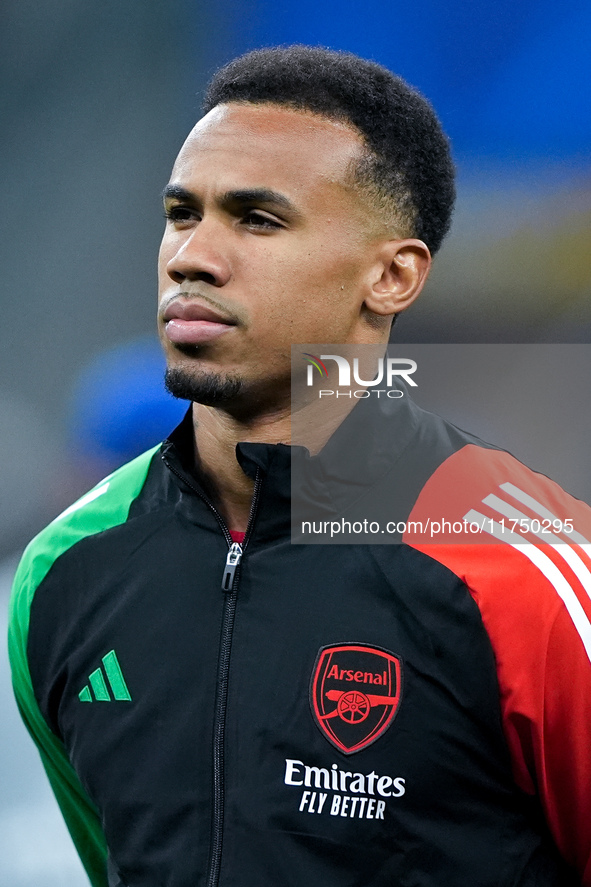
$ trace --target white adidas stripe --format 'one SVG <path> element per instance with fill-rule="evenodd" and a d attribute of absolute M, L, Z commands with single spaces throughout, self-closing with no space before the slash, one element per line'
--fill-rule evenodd
<path fill-rule="evenodd" d="M 571 568 L 581 583 L 591 600 L 591 573 L 581 558 L 571 546 L 571 545 L 552 532 L 539 529 L 540 531 L 531 530 L 531 534 L 538 537 L 556 551 Z M 513 520 L 519 520 L 523 519 L 531 523 L 529 516 L 510 505 L 492 493 L 482 501 L 496 511 Z"/>
<path fill-rule="evenodd" d="M 519 501 L 526 505 L 542 517 L 551 520 L 560 520 L 557 516 L 535 499 L 511 483 L 507 482 L 500 485 L 501 489 L 509 494 Z M 580 545 L 587 554 L 591 557 L 591 543 L 581 534 L 574 530 L 573 532 L 568 534 L 570 539 Z"/>
<path fill-rule="evenodd" d="M 591 624 L 575 592 L 569 583 L 551 559 L 532 543 L 524 542 L 523 537 L 511 531 L 507 530 L 495 521 L 472 509 L 463 517 L 466 521 L 477 524 L 486 532 L 499 540 L 509 544 L 529 559 L 550 582 L 562 600 L 583 643 L 588 657 L 591 663 Z"/>

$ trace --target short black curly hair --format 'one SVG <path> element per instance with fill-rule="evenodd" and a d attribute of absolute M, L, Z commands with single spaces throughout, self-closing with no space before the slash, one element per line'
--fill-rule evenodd
<path fill-rule="evenodd" d="M 203 110 L 205 114 L 218 104 L 231 102 L 274 103 L 301 110 L 306 110 L 353 125 L 363 138 L 368 150 L 355 171 L 356 180 L 373 194 L 388 221 L 403 229 L 402 234 L 423 240 L 432 253 L 436 252 L 449 228 L 455 199 L 454 170 L 448 141 L 429 102 L 400 78 L 381 66 L 352 54 L 315 47 L 293 45 L 252 51 L 228 63 L 214 75 L 205 93 Z"/>

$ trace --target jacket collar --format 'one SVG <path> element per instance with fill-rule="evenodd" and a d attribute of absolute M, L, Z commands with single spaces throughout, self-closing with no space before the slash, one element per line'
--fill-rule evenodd
<path fill-rule="evenodd" d="M 304 512 L 310 507 L 327 515 L 341 513 L 369 489 L 377 486 L 389 475 L 389 481 L 417 436 L 424 413 L 411 399 L 405 389 L 403 398 L 395 399 L 371 396 L 360 400 L 318 454 L 312 457 L 303 446 L 244 442 L 237 445 L 236 454 L 242 469 L 253 479 L 259 471 L 263 478 L 260 507 L 263 513 L 270 512 L 283 524 L 289 515 L 292 498 Z M 163 459 L 185 485 L 207 497 L 195 447 L 191 409 L 162 446 Z"/>

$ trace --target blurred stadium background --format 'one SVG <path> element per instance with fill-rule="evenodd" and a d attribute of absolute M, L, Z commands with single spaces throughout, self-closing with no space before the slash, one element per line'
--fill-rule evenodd
<path fill-rule="evenodd" d="M 591 5 L 575 0 L 558 11 L 549 0 L 462 0 L 453 4 L 429 0 L 417 5 L 381 0 L 348 3 L 305 0 L 219 0 L 214 4 L 185 0 L 82 3 L 71 0 L 4 0 L 0 10 L 2 233 L 2 300 L 0 400 L 0 593 L 3 609 L 15 558 L 27 538 L 105 472 L 159 438 L 172 425 L 181 405 L 164 401 L 160 388 L 161 367 L 153 336 L 156 295 L 154 264 L 163 222 L 159 196 L 178 148 L 199 114 L 200 91 L 212 71 L 235 54 L 264 45 L 300 42 L 353 51 L 384 64 L 414 84 L 433 102 L 451 139 L 459 174 L 459 200 L 454 227 L 421 300 L 396 328 L 399 341 L 418 343 L 588 343 L 591 336 L 591 69 Z M 0 883 L 16 887 L 78 887 L 87 883 L 69 845 L 32 748 L 17 723 L 4 659 L 0 671 Z M 574 438 L 561 412 L 561 436 L 553 439 L 562 456 L 577 450 L 580 489 L 589 492 L 586 434 Z M 589 414 L 584 377 L 568 395 L 584 421 Z M 589 367 L 584 353 L 577 348 L 578 368 Z"/>

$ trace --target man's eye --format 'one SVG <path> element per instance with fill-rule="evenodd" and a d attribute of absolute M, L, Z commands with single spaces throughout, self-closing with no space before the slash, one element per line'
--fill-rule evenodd
<path fill-rule="evenodd" d="M 274 217 L 266 214 L 260 211 L 249 211 L 244 217 L 243 221 L 250 227 L 257 228 L 278 229 L 284 226 Z"/>
<path fill-rule="evenodd" d="M 165 209 L 165 218 L 170 221 L 177 223 L 180 223 L 193 220 L 198 217 L 194 210 L 183 206 L 173 206 Z"/>

